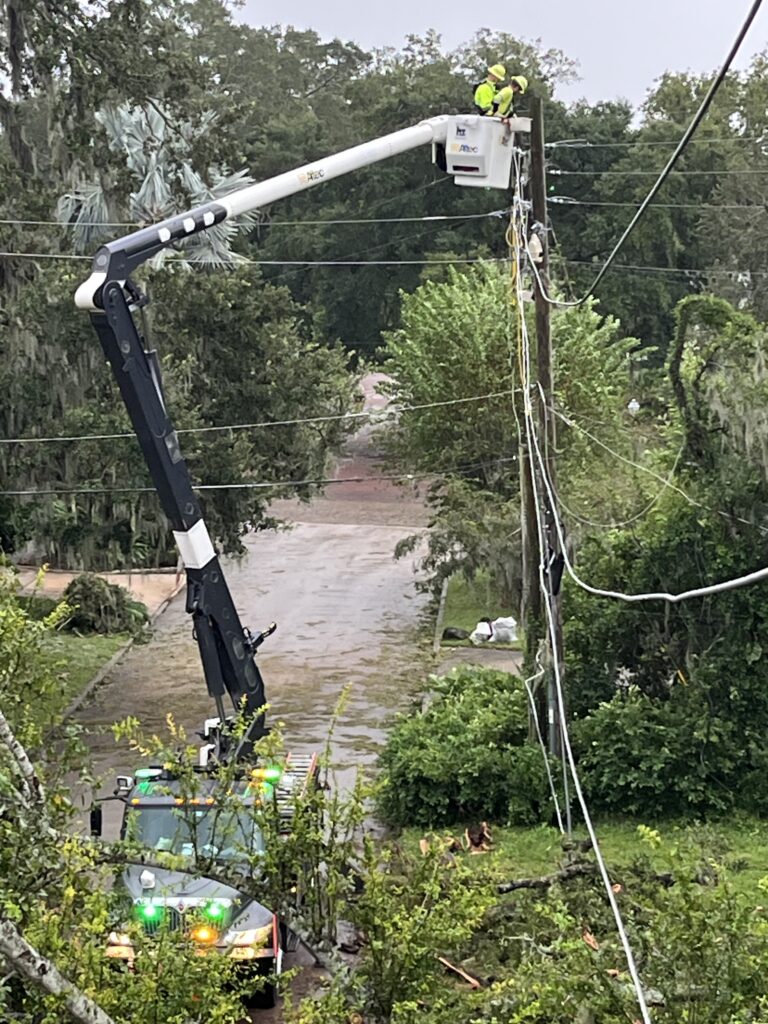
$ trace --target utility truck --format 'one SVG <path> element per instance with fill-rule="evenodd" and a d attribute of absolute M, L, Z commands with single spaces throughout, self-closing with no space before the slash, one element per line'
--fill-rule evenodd
<path fill-rule="evenodd" d="M 191 616 L 209 694 L 217 713 L 204 724 L 197 770 L 200 776 L 196 806 L 189 807 L 177 780 L 162 766 L 138 769 L 133 776 L 119 777 L 115 795 L 123 804 L 121 835 L 137 839 L 150 850 L 192 856 L 200 851 L 221 861 L 238 857 L 238 852 L 258 850 L 262 840 L 248 811 L 264 786 L 275 786 L 278 802 L 314 782 L 318 764 L 312 755 L 291 755 L 280 769 L 257 764 L 253 746 L 265 735 L 265 686 L 253 655 L 276 626 L 254 633 L 241 622 L 203 517 L 165 401 L 159 360 L 142 335 L 135 315 L 148 301 L 130 276 L 155 254 L 239 215 L 423 145 L 432 145 L 433 157 L 460 185 L 509 189 L 516 133 L 530 131 L 530 120 L 519 117 L 506 122 L 474 115 L 443 115 L 287 172 L 126 235 L 101 247 L 94 256 L 90 277 L 76 290 L 76 306 L 88 312 L 114 375 L 182 559 L 187 579 L 186 610 Z M 231 888 L 189 872 L 127 868 L 122 879 L 144 931 L 151 934 L 161 927 L 184 930 L 201 948 L 251 964 L 255 961 L 275 975 L 281 972 L 283 948 L 291 933 L 270 910 Z M 230 835 L 223 843 L 205 828 L 215 820 L 219 802 L 214 767 L 223 763 L 237 765 L 242 813 L 228 822 Z M 107 955 L 130 965 L 134 957 L 130 935 L 115 931 L 109 936 Z M 101 807 L 92 812 L 91 832 L 101 834 Z M 169 711 L 173 710 L 173 694 L 168 693 Z M 235 720 L 246 722 L 244 728 L 234 728 Z"/>

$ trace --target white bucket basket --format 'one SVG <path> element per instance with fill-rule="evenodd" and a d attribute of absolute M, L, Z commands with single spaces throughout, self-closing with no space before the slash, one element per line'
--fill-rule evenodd
<path fill-rule="evenodd" d="M 531 128 L 531 118 L 510 118 L 507 123 L 502 123 L 500 119 L 475 115 L 457 115 L 449 117 L 446 142 L 446 158 L 447 172 L 453 175 L 457 185 L 491 188 L 507 189 L 510 185 L 512 157 L 517 133 L 529 133 Z"/>

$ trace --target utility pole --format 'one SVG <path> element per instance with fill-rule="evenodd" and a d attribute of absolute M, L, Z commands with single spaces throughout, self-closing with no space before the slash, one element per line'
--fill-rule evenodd
<path fill-rule="evenodd" d="M 557 492 L 555 462 L 556 440 L 556 423 L 553 408 L 554 403 L 550 319 L 550 305 L 543 293 L 549 294 L 549 268 L 547 200 L 544 139 L 543 102 L 540 97 L 531 97 L 530 197 L 532 202 L 533 229 L 542 247 L 536 262 L 539 280 L 534 282 L 538 385 L 533 403 L 538 411 L 539 439 L 545 470 L 553 491 Z M 551 659 L 547 676 L 548 744 L 550 752 L 557 757 L 562 757 L 560 718 L 554 675 L 554 659 L 558 658 L 558 666 L 562 679 L 562 617 L 559 594 L 560 565 L 559 561 L 560 547 L 555 522 L 556 510 L 552 506 L 543 480 L 539 474 L 539 493 L 544 507 L 547 551 L 540 552 L 547 568 L 545 578 L 555 622 L 556 651 L 550 650 Z M 538 467 L 534 460 L 531 472 L 537 473 Z M 545 617 L 545 632 L 548 636 L 548 628 Z"/>

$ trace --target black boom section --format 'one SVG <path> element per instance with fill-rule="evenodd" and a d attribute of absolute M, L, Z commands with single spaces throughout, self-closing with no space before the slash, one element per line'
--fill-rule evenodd
<path fill-rule="evenodd" d="M 120 391 L 165 513 L 169 519 L 184 562 L 187 578 L 187 610 L 192 616 L 209 694 L 214 699 L 219 717 L 224 721 L 228 717 L 223 698 L 227 693 L 236 712 L 244 712 L 249 722 L 246 745 L 266 732 L 263 713 L 255 715 L 265 704 L 264 682 L 252 655 L 265 633 L 255 638 L 243 628 L 206 528 L 175 431 L 166 411 L 158 361 L 145 347 L 135 323 L 121 282 L 109 279 L 102 288 L 101 299 L 102 311 L 90 316 Z"/>

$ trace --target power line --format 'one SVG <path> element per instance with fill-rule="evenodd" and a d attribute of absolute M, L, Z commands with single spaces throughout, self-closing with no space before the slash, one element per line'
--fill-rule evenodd
<path fill-rule="evenodd" d="M 596 149 L 638 147 L 662 147 L 673 148 L 679 144 L 679 140 L 644 140 L 638 139 L 600 143 L 582 139 L 551 141 L 545 144 L 545 148 Z M 768 143 L 768 136 L 762 134 L 751 136 L 727 136 L 703 138 L 692 140 L 693 145 L 721 145 L 736 142 L 749 142 Z"/>
<path fill-rule="evenodd" d="M 473 264 L 484 262 L 505 262 L 507 258 L 485 257 L 452 257 L 445 259 L 374 260 L 257 260 L 239 257 L 232 262 L 224 264 L 219 260 L 186 259 L 182 261 L 195 266 L 211 265 L 223 270 L 235 269 L 240 266 L 318 267 L 339 266 L 381 266 Z M 0 257 L 63 260 L 93 260 L 90 256 L 70 254 L 38 253 L 2 251 Z M 395 244 L 406 239 L 394 239 L 384 243 L 380 247 Z M 168 262 L 181 262 L 182 258 Z"/>
<path fill-rule="evenodd" d="M 48 226 L 55 226 L 64 229 L 84 227 L 99 227 L 103 228 L 122 227 L 139 228 L 146 225 L 137 222 L 103 222 L 99 221 L 63 222 L 56 220 L 38 220 L 14 218 L 8 218 L 4 219 L 0 219 L 0 224 L 5 225 Z"/>
<path fill-rule="evenodd" d="M 92 257 L 83 255 L 69 254 L 39 253 L 18 252 L 4 251 L 0 253 L 0 258 L 25 258 L 42 259 L 65 260 L 83 260 L 92 261 Z"/>
<path fill-rule="evenodd" d="M 531 684 L 540 680 L 545 675 L 545 670 L 541 663 L 540 654 L 538 651 L 535 658 L 537 669 L 536 673 L 523 681 L 526 692 L 538 742 L 543 758 L 551 796 L 554 807 L 559 830 L 561 834 L 565 834 L 565 830 L 556 789 L 553 778 L 546 745 L 540 727 L 537 708 Z"/>
<path fill-rule="evenodd" d="M 257 227 L 322 226 L 373 224 L 460 221 L 503 217 L 510 211 L 503 209 L 478 213 L 456 214 L 443 214 L 402 217 L 368 218 L 309 219 L 299 220 L 265 220 L 258 223 Z M 119 228 L 126 227 L 138 228 L 144 226 L 137 222 L 71 222 L 65 223 L 55 220 L 32 220 L 17 218 L 0 219 L 0 225 L 55 226 L 64 229 L 71 229 L 83 227 Z"/>
<path fill-rule="evenodd" d="M 736 211 L 746 211 L 753 215 L 757 213 L 767 213 L 768 209 L 765 204 L 757 203 L 700 203 L 651 203 L 647 209 L 667 210 L 674 209 L 685 209 L 715 211 L 719 210 Z M 581 200 L 566 196 L 548 196 L 549 203 L 565 207 L 575 206 L 621 208 L 639 208 L 640 203 L 630 202 L 597 201 Z"/>
<path fill-rule="evenodd" d="M 630 176 L 659 176 L 659 172 L 655 171 L 637 170 L 632 169 L 622 170 L 563 170 L 551 167 L 547 169 L 550 176 L 587 176 L 594 177 L 619 176 L 623 177 Z M 664 182 L 671 175 L 695 176 L 714 175 L 719 177 L 733 175 L 741 176 L 768 175 L 768 169 L 763 170 L 751 169 L 733 169 L 723 168 L 708 170 L 669 170 L 665 168 L 661 173 Z M 654 195 L 659 190 L 654 186 Z"/>
<path fill-rule="evenodd" d="M 680 274 L 703 277 L 716 276 L 722 276 L 736 278 L 749 276 L 758 277 L 768 276 L 768 270 L 748 270 L 744 269 L 728 270 L 717 268 L 702 269 L 698 268 L 681 268 L 627 264 L 613 264 L 613 270 L 625 270 L 635 272 L 649 272 L 671 274 Z M 581 261 L 566 259 L 564 263 L 573 266 L 594 267 L 595 263 L 587 261 Z"/>
<path fill-rule="evenodd" d="M 361 256 L 366 256 L 371 253 L 381 252 L 402 241 L 410 241 L 415 237 L 433 233 L 441 225 L 437 224 L 430 224 L 419 229 L 406 238 L 400 237 L 360 249 L 358 248 L 335 259 L 342 261 L 349 261 L 354 260 Z M 284 270 L 271 280 L 272 285 L 294 275 L 299 271 L 295 270 Z"/>
<path fill-rule="evenodd" d="M 671 156 L 645 198 L 616 244 L 586 293 L 575 303 L 555 303 L 541 286 L 541 282 L 536 265 L 532 263 L 543 297 L 550 303 L 567 306 L 583 304 L 595 290 L 647 209 L 651 204 L 673 170 L 675 165 L 706 115 L 762 4 L 762 0 L 753 0 L 751 7 L 721 68 L 712 82 L 702 102 Z M 590 172 L 549 172 L 562 173 L 585 174 Z M 678 173 L 700 173 L 698 172 L 674 172 Z M 523 240 L 527 249 L 527 238 Z"/>
<path fill-rule="evenodd" d="M 569 516 L 585 525 L 602 529 L 612 529 L 623 528 L 632 524 L 645 517 L 650 510 L 657 504 L 666 490 L 673 486 L 672 482 L 685 446 L 681 445 L 670 471 L 661 488 L 649 502 L 638 512 L 626 519 L 607 523 L 595 521 L 576 513 L 567 506 L 558 492 L 555 492 L 558 504 Z M 539 389 L 541 394 L 541 385 Z"/>
<path fill-rule="evenodd" d="M 676 604 L 690 599 L 708 596 L 752 585 L 768 578 L 768 566 L 748 574 L 721 582 L 675 594 L 664 592 L 654 592 L 635 594 L 627 594 L 622 592 L 606 590 L 592 586 L 581 579 L 576 572 L 569 558 L 563 530 L 559 515 L 555 512 L 554 523 L 559 539 L 565 567 L 569 575 L 578 586 L 587 592 L 597 596 L 619 600 L 629 603 L 660 601 Z M 546 470 L 546 466 L 535 435 L 533 441 L 543 480 L 553 508 L 556 500 Z"/>
<path fill-rule="evenodd" d="M 244 259 L 237 262 L 246 265 L 304 267 L 353 266 L 390 266 L 471 264 L 490 261 L 488 257 L 452 257 L 447 259 L 413 259 L 391 260 L 259 260 Z M 187 261 L 197 265 L 219 264 L 221 261 L 209 260 Z M 388 246 L 405 239 L 396 239 L 382 244 Z"/>
<path fill-rule="evenodd" d="M 386 420 L 407 412 L 478 402 L 510 395 L 511 391 L 506 390 L 496 392 L 426 403 L 419 403 L 408 405 L 395 405 L 384 409 L 269 421 L 184 428 L 176 430 L 177 435 L 257 429 L 363 419 Z M 11 438 L 0 438 L 0 444 L 4 444 L 77 442 L 87 440 L 97 440 L 101 441 L 136 437 L 135 432 L 127 432 L 80 435 L 66 435 L 43 437 L 30 436 Z"/>
<path fill-rule="evenodd" d="M 372 476 L 357 476 L 337 478 L 319 478 L 263 482 L 248 482 L 244 481 L 222 484 L 205 484 L 193 485 L 193 490 L 198 491 L 266 490 L 326 486 L 353 483 L 369 483 L 377 481 L 391 481 L 408 482 L 446 478 L 462 473 L 517 461 L 517 455 L 477 463 L 458 465 L 449 470 L 439 470 L 417 473 L 383 474 Z M 142 493 L 157 493 L 155 487 L 126 487 L 96 488 L 88 487 L 60 488 L 48 487 L 36 489 L 0 490 L 0 496 L 28 497 L 35 496 L 135 494 Z"/>
<path fill-rule="evenodd" d="M 767 529 L 737 515 L 713 508 L 693 498 L 683 489 L 668 478 L 664 478 L 654 470 L 628 458 L 612 448 L 585 428 L 556 408 L 550 410 L 565 424 L 583 434 L 606 451 L 625 464 L 660 481 L 664 486 L 676 492 L 692 506 L 700 508 L 705 511 L 757 529 L 761 533 L 768 533 Z"/>

